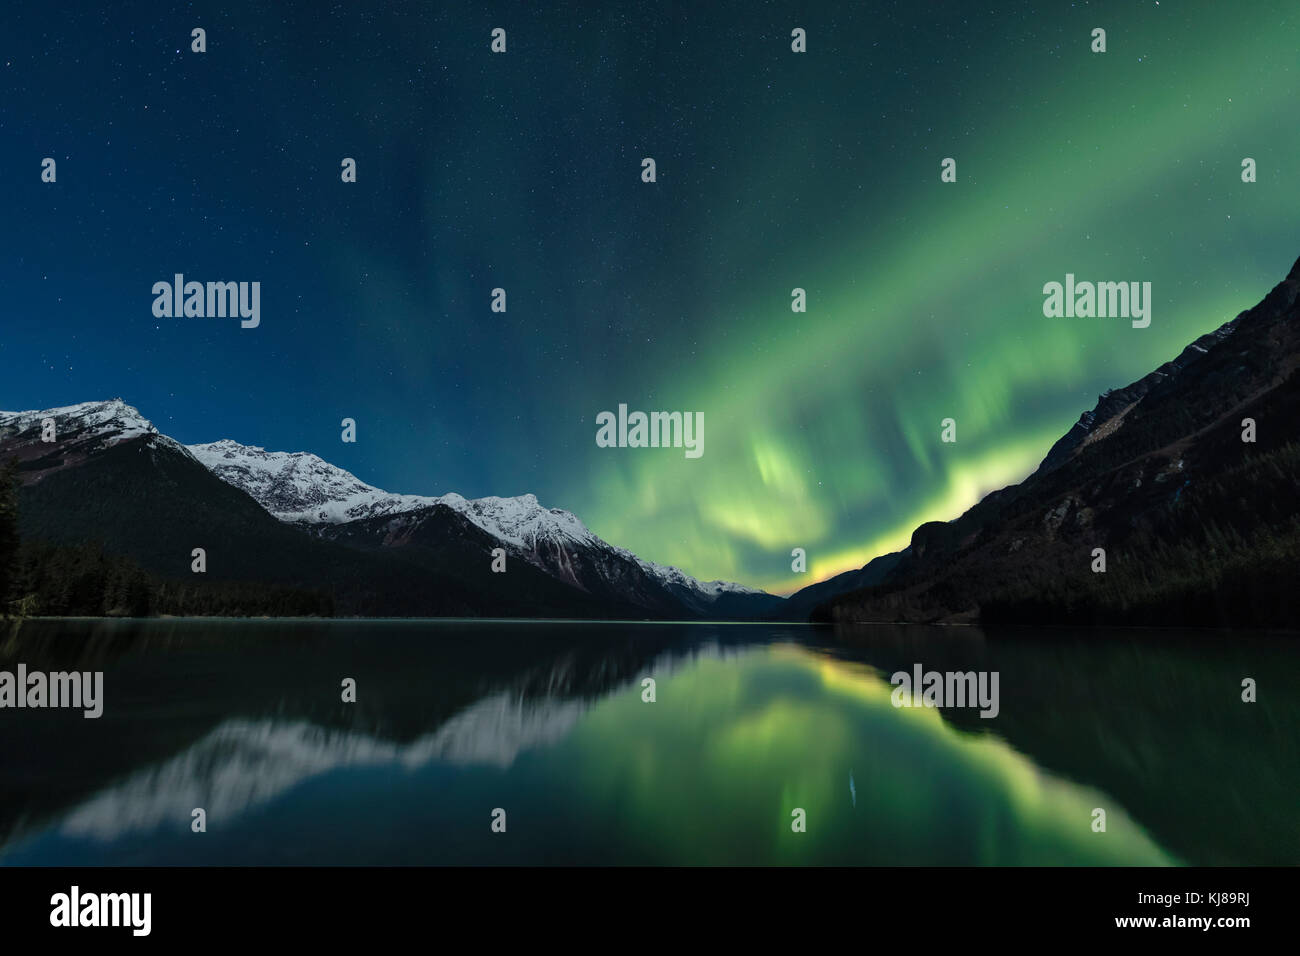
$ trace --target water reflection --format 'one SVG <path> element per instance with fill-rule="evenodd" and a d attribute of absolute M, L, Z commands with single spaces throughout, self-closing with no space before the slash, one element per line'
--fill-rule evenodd
<path fill-rule="evenodd" d="M 1135 642 L 987 640 L 976 630 L 894 628 L 844 632 L 772 627 L 444 623 L 94 623 L 30 626 L 0 646 L 0 663 L 87 668 L 90 657 L 106 672 L 107 709 L 100 721 L 73 721 L 58 713 L 6 713 L 0 725 L 0 861 L 7 863 L 360 863 L 519 862 L 1026 864 L 1296 861 L 1295 768 L 1273 769 L 1268 759 L 1295 742 L 1296 688 L 1276 679 L 1273 705 L 1215 705 L 1208 695 L 1242 668 L 1293 663 L 1289 643 L 1265 642 L 1228 652 Z M 1000 717 L 892 706 L 888 674 L 918 662 L 941 669 L 999 669 L 1003 685 Z M 1229 760 L 1233 767 L 1254 767 L 1249 814 L 1230 811 L 1246 784 L 1205 766 L 1199 755 Z M 1185 806 L 1188 793 L 1217 802 L 1218 836 L 1195 832 L 1204 808 Z M 497 805 L 512 814 L 508 838 L 492 840 L 486 816 Z M 357 679 L 357 704 L 338 702 L 343 676 Z M 192 808 L 207 810 L 209 833 L 190 833 Z M 656 701 L 643 702 L 641 679 L 656 678 Z M 1107 812 L 1107 832 L 1092 832 L 1092 810 Z M 805 834 L 790 830 L 796 807 L 808 816 Z"/>

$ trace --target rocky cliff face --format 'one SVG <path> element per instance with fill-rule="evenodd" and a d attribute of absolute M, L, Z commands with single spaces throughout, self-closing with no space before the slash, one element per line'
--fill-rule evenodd
<path fill-rule="evenodd" d="M 954 521 L 919 526 L 906 553 L 882 583 L 831 598 L 813 613 L 820 620 L 982 621 L 986 623 L 1115 623 L 1295 626 L 1300 614 L 1292 585 L 1300 544 L 1300 268 L 1300 261 L 1260 304 L 1188 346 L 1178 357 L 1129 386 L 1106 393 L 1050 451 L 1036 472 L 1020 484 L 993 493 Z M 1097 548 L 1105 553 L 1105 572 L 1095 571 Z M 1250 419 L 1255 441 L 1242 441 Z"/>

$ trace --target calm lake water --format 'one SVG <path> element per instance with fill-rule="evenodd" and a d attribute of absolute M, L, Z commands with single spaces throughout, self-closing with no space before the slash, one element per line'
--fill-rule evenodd
<path fill-rule="evenodd" d="M 77 711 L 0 709 L 0 864 L 83 865 L 543 863 L 977 865 L 1300 864 L 1300 642 L 1296 637 L 1215 633 L 1026 631 L 997 634 L 966 628 L 444 621 L 298 622 L 194 621 L 30 621 L 0 637 L 0 669 L 104 671 L 104 716 L 88 721 Z M 919 663 L 927 670 L 998 672 L 999 716 L 981 719 L 976 709 L 903 709 L 892 705 L 890 675 Z M 1241 702 L 1241 681 L 1258 681 L 1258 703 Z M 341 702 L 342 679 L 356 680 L 357 702 Z M 206 810 L 207 832 L 191 832 L 192 809 Z M 1106 832 L 1093 832 L 1095 808 L 1106 810 Z M 496 808 L 505 810 L 506 833 L 491 830 Z M 655 702 L 642 701 L 645 677 L 655 679 Z M 796 808 L 806 815 L 806 832 L 791 830 Z"/>

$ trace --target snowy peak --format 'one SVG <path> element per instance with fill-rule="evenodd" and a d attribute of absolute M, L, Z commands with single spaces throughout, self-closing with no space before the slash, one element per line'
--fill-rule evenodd
<path fill-rule="evenodd" d="M 491 535 L 521 548 L 532 548 L 541 540 L 566 539 L 583 544 L 598 540 L 575 515 L 561 510 L 544 508 L 532 493 L 512 498 L 494 497 L 467 499 L 455 492 L 437 497 L 390 493 L 361 481 L 355 475 L 308 452 L 269 452 L 262 447 L 242 445 L 229 439 L 188 446 L 190 452 L 219 477 L 249 494 L 275 516 L 283 521 L 335 524 L 377 516 L 406 513 L 438 505 L 451 508 Z"/>
<path fill-rule="evenodd" d="M 662 565 L 639 558 L 629 552 L 625 552 L 633 557 L 647 572 L 669 584 L 687 588 L 698 593 L 705 598 L 716 599 L 724 595 L 764 595 L 768 592 L 731 582 L 716 580 L 704 583 L 675 567 Z"/>
<path fill-rule="evenodd" d="M 124 440 L 146 434 L 158 434 L 157 429 L 134 408 L 118 397 L 105 401 L 80 403 L 75 405 L 19 412 L 0 412 L 0 428 L 13 429 L 18 433 L 34 428 L 39 430 L 46 419 L 53 419 L 58 432 L 85 431 Z"/>
<path fill-rule="evenodd" d="M 191 454 L 220 478 L 246 492 L 277 518 L 286 522 L 338 523 L 379 515 L 403 512 L 437 503 L 439 499 L 410 495 L 395 495 L 366 484 L 349 472 L 307 452 L 270 452 L 258 446 L 246 446 L 228 439 L 210 443 L 187 446 Z"/>
<path fill-rule="evenodd" d="M 0 439 L 15 439 L 14 445 L 35 449 L 42 445 L 52 448 L 56 445 L 71 458 L 140 438 L 148 438 L 151 444 L 166 446 L 181 451 L 182 445 L 163 435 L 136 409 L 119 398 L 44 409 L 14 412 L 0 412 Z M 45 443 L 43 439 L 48 421 L 53 421 L 55 443 Z"/>
<path fill-rule="evenodd" d="M 501 539 L 524 549 L 532 549 L 546 541 L 568 541 L 583 545 L 591 545 L 600 541 L 575 514 L 559 509 L 549 509 L 540 504 L 533 493 L 507 498 L 493 496 L 476 499 L 466 499 L 454 492 L 437 499 L 463 514 L 478 526 Z"/>
<path fill-rule="evenodd" d="M 281 521 L 320 525 L 339 525 L 372 517 L 410 515 L 419 521 L 419 513 L 434 506 L 448 507 L 543 571 L 587 591 L 598 586 L 622 587 L 628 567 L 635 566 L 659 588 L 697 610 L 707 609 L 726 597 L 767 596 L 765 592 L 724 581 L 703 583 L 676 568 L 650 562 L 600 539 L 572 512 L 543 506 L 534 495 L 469 499 L 455 493 L 433 496 L 394 494 L 369 485 L 347 471 L 306 452 L 274 452 L 228 440 L 188 446 L 189 452 L 217 476 L 247 493 Z"/>

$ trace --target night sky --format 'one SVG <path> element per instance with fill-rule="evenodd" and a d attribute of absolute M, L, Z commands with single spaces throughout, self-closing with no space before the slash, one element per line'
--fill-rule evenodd
<path fill-rule="evenodd" d="M 902 546 L 920 521 L 953 518 L 988 491 L 1023 478 L 1104 389 L 1129 384 L 1262 297 L 1300 256 L 1300 6 L 1293 0 L 1077 3 L 690 2 L 614 3 L 270 3 L 5 5 L 0 17 L 0 409 L 32 409 L 121 396 L 172 437 L 188 443 L 228 438 L 281 451 L 309 450 L 391 492 L 523 495 L 573 511 L 606 540 L 697 575 L 788 591 Z M 154 318 L 151 286 L 180 272 L 197 281 L 261 281 L 261 326 L 247 330 L 230 318 Z M 1043 285 L 1070 272 L 1083 280 L 1152 282 L 1152 322 L 1043 316 Z M 597 448 L 595 416 L 623 402 L 632 410 L 703 411 L 706 450 Z M 791 574 L 791 548 L 808 550 L 809 573 Z M 341 418 L 356 418 L 358 442 L 340 442 Z M 792 28 L 807 30 L 808 53 L 790 52 Z M 357 183 L 340 182 L 342 158 L 357 159 Z M 957 159 L 957 183 L 940 182 L 942 158 Z M 190 52 L 192 28 L 207 30 L 207 53 Z M 492 28 L 506 29 L 507 53 L 489 51 Z M 1092 28 L 1107 29 L 1107 53 L 1090 51 Z M 508 312 L 490 311 L 492 288 L 506 288 Z M 792 288 L 807 289 L 808 312 L 791 312 Z M 658 182 L 641 182 L 641 158 L 656 159 Z M 939 441 L 943 418 L 957 420 L 957 443 Z M 40 182 L 45 156 L 57 159 L 57 183 Z M 1258 182 L 1242 183 L 1242 158 L 1257 160 Z"/>

